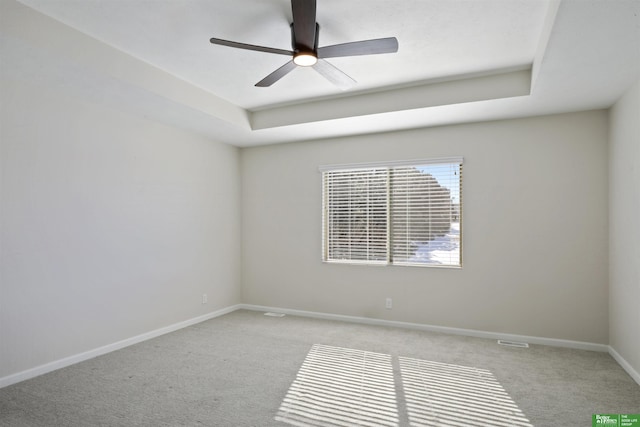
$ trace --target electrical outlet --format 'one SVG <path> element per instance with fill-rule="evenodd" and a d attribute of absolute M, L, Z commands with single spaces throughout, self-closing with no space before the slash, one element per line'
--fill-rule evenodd
<path fill-rule="evenodd" d="M 386 298 L 385 307 L 387 309 L 392 309 L 392 298 Z"/>
<path fill-rule="evenodd" d="M 207 304 L 208 300 L 207 294 L 203 294 L 202 297 L 202 304 Z"/>

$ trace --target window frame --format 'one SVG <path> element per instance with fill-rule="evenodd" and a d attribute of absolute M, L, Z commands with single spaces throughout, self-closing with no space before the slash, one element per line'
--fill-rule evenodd
<path fill-rule="evenodd" d="M 384 162 L 345 164 L 320 166 L 322 192 L 322 262 L 330 264 L 363 265 L 380 266 L 448 268 L 461 269 L 463 265 L 463 157 L 448 157 L 442 158 L 407 160 Z M 458 245 L 459 255 L 457 264 L 446 264 L 419 262 L 394 262 L 394 246 L 393 214 L 394 206 L 392 202 L 392 169 L 406 167 L 429 167 L 427 166 L 440 165 L 457 166 L 458 182 L 458 204 L 459 240 Z M 364 259 L 330 259 L 328 230 L 329 226 L 329 220 L 328 191 L 325 172 L 354 172 L 358 170 L 372 170 L 381 168 L 387 169 L 386 188 L 386 256 L 384 261 Z"/>

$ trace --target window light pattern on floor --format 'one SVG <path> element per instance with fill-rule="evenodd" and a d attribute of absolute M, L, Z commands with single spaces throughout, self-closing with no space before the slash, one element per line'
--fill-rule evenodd
<path fill-rule="evenodd" d="M 429 426 L 455 426 L 478 427 L 483 426 L 532 427 L 529 421 L 489 370 L 416 359 L 401 357 L 399 359 L 402 380 L 410 423 L 412 427 Z"/>
<path fill-rule="evenodd" d="M 398 426 L 398 414 L 391 356 L 383 354 L 316 344 L 312 347 L 282 403 L 275 419 L 296 426 Z"/>

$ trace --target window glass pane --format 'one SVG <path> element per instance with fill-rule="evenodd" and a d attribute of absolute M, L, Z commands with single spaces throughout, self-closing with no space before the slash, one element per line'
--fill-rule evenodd
<path fill-rule="evenodd" d="M 461 266 L 460 251 L 460 164 L 447 164 L 392 168 L 391 175 L 392 263 L 397 264 L 448 265 Z"/>

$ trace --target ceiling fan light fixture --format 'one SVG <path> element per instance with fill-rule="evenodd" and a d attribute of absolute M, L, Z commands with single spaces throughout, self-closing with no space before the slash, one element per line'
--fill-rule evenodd
<path fill-rule="evenodd" d="M 312 66 L 316 64 L 318 60 L 317 56 L 311 52 L 299 52 L 294 55 L 293 61 L 296 65 L 305 67 Z"/>
<path fill-rule="evenodd" d="M 293 20 L 290 26 L 292 50 L 288 50 L 249 44 L 215 38 L 210 38 L 211 44 L 287 56 L 290 60 L 254 85 L 258 87 L 269 87 L 299 66 L 304 67 L 311 67 L 329 81 L 341 89 L 345 90 L 353 86 L 356 81 L 324 59 L 350 56 L 369 55 L 398 52 L 398 43 L 396 37 L 364 40 L 333 45 L 318 47 L 319 29 L 316 12 L 316 0 L 290 0 Z"/>

